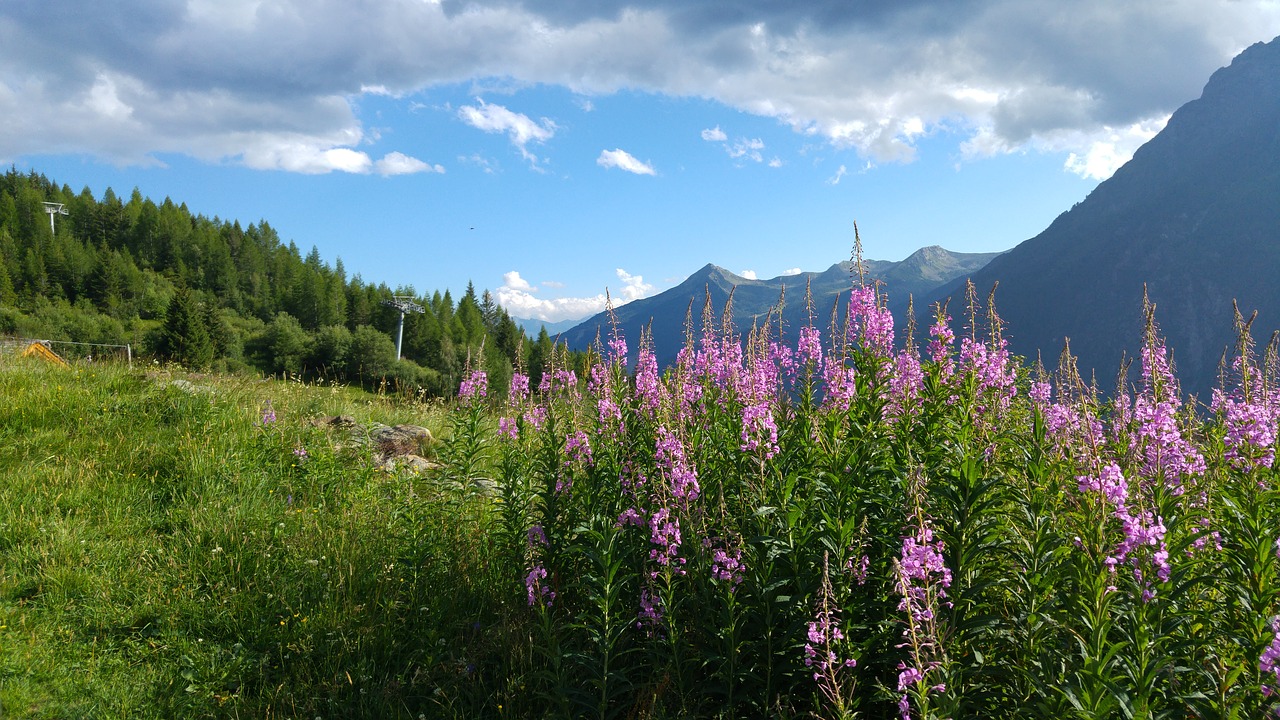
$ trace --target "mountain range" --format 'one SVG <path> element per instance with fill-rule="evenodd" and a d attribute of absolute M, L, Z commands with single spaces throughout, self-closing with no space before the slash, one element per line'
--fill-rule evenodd
<path fill-rule="evenodd" d="M 732 291 L 733 295 L 731 318 L 736 329 L 744 333 L 782 302 L 782 317 L 786 328 L 796 329 L 808 323 L 810 310 L 805 303 L 806 286 L 813 299 L 814 324 L 827 328 L 834 305 L 842 293 L 847 300 L 849 289 L 857 280 L 853 261 L 840 262 L 821 272 L 807 272 L 762 280 L 745 278 L 713 264 L 704 266 L 680 284 L 656 295 L 628 303 L 614 310 L 617 322 L 634 355 L 642 329 L 651 328 L 655 352 L 661 366 L 671 362 L 684 344 L 686 317 L 692 317 L 695 332 L 700 331 L 703 308 L 709 297 L 717 323 Z M 999 253 L 955 253 L 935 245 L 918 250 L 902 261 L 867 260 L 862 265 L 867 282 L 879 281 L 896 316 L 904 314 L 909 297 L 928 294 L 959 278 L 967 277 L 991 261 Z M 562 334 L 560 339 L 574 349 L 586 349 L 599 336 L 606 339 L 610 328 L 607 313 L 599 313 Z"/>
<path fill-rule="evenodd" d="M 1211 76 L 1200 97 L 1177 109 L 1161 132 L 1136 151 L 1132 159 L 1039 234 L 1004 253 L 958 254 L 935 246 L 922 249 L 900 262 L 866 261 L 867 279 L 883 281 L 894 316 L 902 319 L 908 296 L 914 296 L 918 317 L 926 322 L 931 304 L 948 301 L 952 316 L 962 315 L 964 280 L 972 279 L 983 298 L 998 283 L 996 302 L 1013 352 L 1033 360 L 1039 355 L 1051 371 L 1068 339 L 1086 380 L 1092 372 L 1108 391 L 1123 360 L 1138 355 L 1144 324 L 1142 299 L 1145 291 L 1156 306 L 1155 317 L 1171 351 L 1184 389 L 1205 397 L 1217 380 L 1220 359 L 1235 345 L 1233 300 L 1247 317 L 1257 309 L 1254 337 L 1265 343 L 1280 319 L 1280 40 L 1253 45 Z M 658 361 L 669 364 L 684 342 L 685 315 L 691 311 L 696 324 L 708 295 L 718 316 L 730 291 L 734 291 L 732 320 L 741 331 L 775 307 L 785 286 L 784 319 L 792 329 L 809 321 L 803 300 L 806 283 L 810 284 L 820 325 L 825 328 L 836 296 L 851 287 L 852 265 L 846 261 L 821 272 L 750 281 L 713 264 L 705 266 L 675 288 L 616 309 L 617 321 L 629 341 L 651 322 Z M 580 350 L 608 332 L 608 319 L 602 312 L 560 335 L 561 339 Z"/>

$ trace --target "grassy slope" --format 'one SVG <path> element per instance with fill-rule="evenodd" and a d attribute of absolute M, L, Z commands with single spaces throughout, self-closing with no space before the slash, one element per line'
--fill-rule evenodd
<path fill-rule="evenodd" d="M 440 410 L 335 388 L 222 377 L 190 377 L 97 364 L 64 369 L 6 356 L 0 362 L 0 594 L 0 714 L 17 717 L 390 717 L 483 712 L 486 699 L 467 695 L 469 666 L 484 649 L 484 596 L 498 586 L 475 561 L 484 501 L 454 497 L 411 477 L 392 477 L 371 468 L 367 450 L 305 421 L 318 415 L 345 413 L 365 422 L 422 424 L 439 431 Z M 270 399 L 279 420 L 264 427 L 261 413 Z"/>

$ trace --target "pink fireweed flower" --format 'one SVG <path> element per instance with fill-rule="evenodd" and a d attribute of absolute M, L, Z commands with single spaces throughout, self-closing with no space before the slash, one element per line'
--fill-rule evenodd
<path fill-rule="evenodd" d="M 1171 399 L 1176 402 L 1180 392 L 1179 386 L 1169 363 L 1167 349 L 1163 341 L 1156 336 L 1156 329 L 1153 325 L 1150 330 L 1150 334 L 1141 351 L 1143 384 L 1145 393 L 1155 400 Z"/>
<path fill-rule="evenodd" d="M 655 443 L 655 461 L 666 476 L 672 493 L 675 497 L 685 501 L 695 501 L 700 496 L 700 487 L 696 471 L 686 459 L 683 444 L 678 436 L 664 426 L 659 426 Z"/>
<path fill-rule="evenodd" d="M 614 394 L 611 386 L 606 386 L 598 392 L 596 407 L 601 430 L 610 437 L 617 437 L 625 432 L 625 425 L 623 421 L 622 409 L 614 398 Z"/>
<path fill-rule="evenodd" d="M 625 370 L 629 348 L 622 334 L 615 329 L 614 333 L 608 342 L 608 348 L 607 361 L 612 364 L 617 364 Z"/>
<path fill-rule="evenodd" d="M 1016 394 L 1016 373 L 1010 361 L 1006 340 L 1000 337 L 993 347 L 969 338 L 962 338 L 961 343 L 960 364 L 972 372 L 977 381 L 978 395 L 976 406 L 977 417 L 985 417 L 990 411 L 999 417 L 1008 407 L 1010 402 Z"/>
<path fill-rule="evenodd" d="M 510 440 L 516 440 L 518 433 L 518 424 L 515 418 L 500 417 L 498 423 L 499 435 Z"/>
<path fill-rule="evenodd" d="M 513 374 L 511 379 L 508 391 L 508 402 L 513 406 L 521 404 L 529 395 L 530 387 L 530 377 L 518 371 Z"/>
<path fill-rule="evenodd" d="M 808 623 L 807 641 L 804 647 L 804 662 L 807 667 L 814 668 L 813 678 L 818 681 L 822 681 L 824 673 L 841 667 L 850 668 L 857 666 L 856 659 L 840 660 L 831 647 L 834 643 L 844 640 L 845 637 L 834 616 L 834 611 L 823 610 L 818 613 L 816 620 Z"/>
<path fill-rule="evenodd" d="M 753 403 L 743 407 L 742 414 L 742 427 L 740 435 L 740 450 L 747 452 L 753 452 L 762 448 L 764 459 L 772 459 L 778 451 L 778 429 L 770 407 L 767 403 Z"/>
<path fill-rule="evenodd" d="M 923 381 L 923 373 L 919 358 L 916 353 L 904 349 L 897 355 L 893 373 L 889 380 L 889 402 L 885 409 L 886 419 L 891 422 L 917 415 L 919 408 L 919 398 L 921 394 Z"/>
<path fill-rule="evenodd" d="M 663 618 L 661 598 L 654 595 L 648 588 L 643 588 L 641 592 L 636 625 L 637 629 L 645 629 L 651 636 Z"/>
<path fill-rule="evenodd" d="M 1036 381 L 1032 383 L 1028 392 L 1028 396 L 1035 406 L 1043 412 L 1049 407 L 1051 396 L 1051 386 L 1049 382 L 1043 381 Z"/>
<path fill-rule="evenodd" d="M 856 563 L 851 556 L 846 562 L 845 570 L 851 572 L 858 585 L 864 585 L 867 579 L 870 567 L 870 558 L 864 553 Z"/>
<path fill-rule="evenodd" d="M 1182 403 L 1176 399 L 1157 402 L 1145 391 L 1134 400 L 1132 416 L 1138 427 L 1130 436 L 1130 449 L 1138 451 L 1143 459 L 1142 475 L 1150 479 L 1163 477 L 1166 484 L 1178 496 L 1185 491 L 1184 481 L 1204 474 L 1206 467 L 1203 456 L 1195 446 L 1184 438 L 1177 422 L 1177 413 Z"/>
<path fill-rule="evenodd" d="M 651 534 L 651 542 L 654 548 L 650 550 L 650 559 L 661 566 L 676 568 L 679 574 L 684 574 L 683 569 L 677 569 L 685 564 L 685 559 L 679 556 L 679 551 L 681 543 L 681 533 L 679 520 L 671 516 L 669 510 L 662 508 L 651 514 L 649 523 Z"/>
<path fill-rule="evenodd" d="M 728 583 L 734 588 L 742 582 L 745 568 L 742 562 L 740 549 L 734 549 L 732 554 L 725 549 L 716 549 L 712 555 L 711 575 L 714 579 Z"/>
<path fill-rule="evenodd" d="M 651 418 L 655 417 L 657 412 L 660 407 L 663 394 L 663 387 L 659 378 L 657 361 L 652 349 L 642 343 L 637 360 L 635 383 L 636 387 L 635 396 L 641 411 Z"/>
<path fill-rule="evenodd" d="M 894 326 L 892 314 L 887 308 L 881 306 L 874 287 L 864 286 L 851 291 L 846 331 L 848 339 L 852 342 L 857 342 L 860 347 L 881 358 L 888 358 L 892 354 L 894 338 Z"/>
<path fill-rule="evenodd" d="M 821 372 L 823 365 L 823 352 L 821 344 L 821 332 L 810 325 L 800 328 L 796 359 L 797 364 L 802 367 L 808 367 L 817 372 Z"/>
<path fill-rule="evenodd" d="M 277 418 L 274 409 L 270 400 L 267 400 L 265 409 L 262 414 L 261 423 L 264 426 L 270 425 L 276 422 Z"/>
<path fill-rule="evenodd" d="M 568 460 L 564 461 L 564 465 L 571 465 L 575 462 L 581 462 L 589 468 L 595 464 L 595 460 L 591 453 L 591 442 L 582 430 L 578 430 L 564 439 L 564 455 L 568 455 Z"/>
<path fill-rule="evenodd" d="M 474 370 L 461 382 L 458 393 L 458 398 L 468 405 L 474 402 L 485 398 L 487 394 L 487 375 L 484 371 L 478 370 Z"/>
<path fill-rule="evenodd" d="M 1245 400 L 1240 389 L 1228 395 L 1218 388 L 1214 390 L 1210 409 L 1220 414 L 1226 429 L 1225 442 L 1226 447 L 1225 458 L 1238 470 L 1269 467 L 1274 464 L 1278 425 L 1280 421 L 1275 403 L 1271 402 L 1259 386 L 1253 391 L 1253 400 Z"/>
<path fill-rule="evenodd" d="M 645 523 L 643 516 L 633 506 L 620 514 L 614 527 L 622 528 L 627 526 L 644 527 Z"/>
<path fill-rule="evenodd" d="M 847 367 L 839 361 L 829 361 L 826 365 L 823 378 L 825 394 L 823 405 L 843 412 L 848 410 L 852 405 L 857 393 L 857 374 L 855 368 Z"/>
<path fill-rule="evenodd" d="M 532 607 L 538 605 L 550 608 L 557 594 L 542 583 L 548 576 L 547 570 L 540 565 L 535 565 L 526 576 L 525 582 L 527 590 L 528 605 Z"/>
<path fill-rule="evenodd" d="M 530 548 L 541 546 L 548 546 L 548 541 L 545 532 L 542 526 L 538 525 L 532 525 L 527 532 L 527 542 Z"/>
<path fill-rule="evenodd" d="M 900 664 L 901 668 L 898 679 L 898 690 L 903 691 L 908 689 L 914 684 L 923 680 L 923 674 L 918 668 L 910 667 Z"/>
<path fill-rule="evenodd" d="M 1154 577 L 1160 582 L 1167 582 L 1171 576 L 1169 554 L 1165 541 L 1166 529 L 1161 519 L 1150 512 L 1131 513 L 1128 507 L 1130 486 L 1116 463 L 1109 463 L 1103 467 L 1098 476 L 1077 476 L 1078 486 L 1081 493 L 1094 492 L 1100 494 L 1111 509 L 1110 514 L 1119 521 L 1124 534 L 1113 553 L 1105 562 L 1110 572 L 1114 573 L 1119 562 L 1127 562 L 1133 570 L 1135 579 L 1143 588 L 1142 597 L 1144 602 L 1148 602 L 1155 596 L 1155 592 L 1146 582 L 1147 576 L 1143 568 L 1154 570 Z"/>
<path fill-rule="evenodd" d="M 1112 507 L 1115 512 L 1121 513 L 1125 512 L 1128 495 L 1128 484 L 1119 466 L 1114 463 L 1109 463 L 1102 468 L 1098 476 L 1077 476 L 1078 488 L 1081 493 L 1092 491 L 1101 493 L 1106 500 Z"/>
<path fill-rule="evenodd" d="M 539 391 L 545 395 L 553 395 L 559 393 L 563 393 L 575 398 L 578 396 L 578 377 L 572 370 L 561 368 L 544 373 L 539 384 Z"/>
<path fill-rule="evenodd" d="M 946 589 L 951 586 L 952 576 L 945 563 L 942 540 L 934 540 L 932 530 L 925 519 L 918 518 L 912 534 L 904 537 L 900 557 L 896 564 L 897 590 L 901 598 L 898 608 L 907 614 L 907 627 L 903 634 L 908 640 L 901 645 L 910 649 L 911 664 L 899 663 L 899 691 L 903 693 L 899 701 L 900 714 L 904 719 L 910 716 L 910 699 L 908 690 L 918 690 L 926 677 L 939 663 L 932 659 L 938 656 L 939 631 L 935 614 L 941 602 L 947 597 Z"/>
<path fill-rule="evenodd" d="M 1263 694 L 1268 697 L 1276 693 L 1280 685 L 1280 616 L 1272 617 L 1271 624 L 1273 636 L 1269 646 L 1265 648 L 1260 658 L 1259 664 L 1260 670 L 1263 675 L 1262 690 Z"/>
<path fill-rule="evenodd" d="M 953 346 L 955 339 L 954 331 L 950 328 L 951 317 L 947 315 L 937 317 L 934 325 L 930 327 L 929 334 L 931 339 L 928 344 L 928 352 L 931 360 L 939 369 L 943 378 L 949 377 L 954 372 Z"/>
<path fill-rule="evenodd" d="M 794 378 L 800 366 L 797 360 L 797 355 L 790 347 L 776 342 L 771 342 L 767 365 L 777 369 L 773 371 L 773 376 L 776 381 L 784 378 L 788 380 Z"/>
<path fill-rule="evenodd" d="M 946 567 L 943 552 L 944 546 L 941 540 L 934 541 L 932 530 L 927 524 L 917 528 L 916 534 L 904 538 L 899 564 L 900 575 L 908 586 L 926 583 L 938 586 L 937 597 L 946 598 L 945 588 L 950 587 L 952 580 L 951 571 Z M 900 610 L 906 609 L 905 597 L 899 606 Z"/>
<path fill-rule="evenodd" d="M 546 422 L 547 414 L 546 408 L 542 406 L 535 406 L 527 411 L 524 415 L 525 423 L 536 430 L 540 430 Z"/>

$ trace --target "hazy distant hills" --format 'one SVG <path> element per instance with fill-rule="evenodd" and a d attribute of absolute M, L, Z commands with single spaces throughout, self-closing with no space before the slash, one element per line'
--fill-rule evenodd
<path fill-rule="evenodd" d="M 997 306 L 1007 325 L 1013 351 L 1031 358 L 1040 350 L 1048 367 L 1053 368 L 1067 336 L 1085 374 L 1095 368 L 1103 390 L 1111 391 L 1123 352 L 1133 357 L 1141 341 L 1143 283 L 1157 306 L 1156 316 L 1172 350 L 1185 390 L 1206 394 L 1213 384 L 1224 348 L 1233 345 L 1232 300 L 1237 299 L 1244 314 L 1259 310 L 1253 334 L 1263 345 L 1280 322 L 1280 39 L 1254 45 L 1210 78 L 1201 97 L 1177 109 L 1164 130 L 1138 150 L 1131 161 L 1043 231 L 972 274 L 982 295 L 998 280 Z M 963 298 L 955 285 L 930 298 L 957 295 L 950 308 L 957 317 Z"/>
<path fill-rule="evenodd" d="M 852 262 L 841 262 L 822 272 L 810 272 L 764 280 L 746 279 L 714 264 L 706 265 L 677 286 L 651 297 L 631 302 L 616 309 L 616 317 L 634 355 L 642 329 L 651 323 L 656 353 L 661 364 L 665 365 L 674 359 L 685 339 L 685 319 L 691 307 L 696 331 L 700 331 L 702 310 L 709 293 L 718 322 L 730 292 L 734 292 L 732 319 L 737 330 L 746 333 L 757 319 L 762 322 L 770 309 L 777 306 L 785 290 L 784 321 L 793 330 L 809 322 L 805 304 L 805 287 L 809 284 L 814 300 L 814 323 L 825 330 L 830 324 L 831 313 L 838 296 L 847 299 L 849 289 L 856 280 Z M 908 297 L 935 293 L 943 285 L 973 273 L 991 261 L 998 253 L 955 253 L 936 246 L 921 249 L 902 261 L 865 261 L 864 266 L 868 281 L 877 280 L 882 282 L 896 316 L 905 311 Z M 602 312 L 565 332 L 561 337 L 573 349 L 586 349 L 599 335 L 607 340 L 609 318 Z"/>
<path fill-rule="evenodd" d="M 512 317 L 513 321 L 531 338 L 536 338 L 544 327 L 552 338 L 565 331 L 579 324 L 582 320 L 570 320 L 555 322 L 550 322 L 537 319 Z"/>

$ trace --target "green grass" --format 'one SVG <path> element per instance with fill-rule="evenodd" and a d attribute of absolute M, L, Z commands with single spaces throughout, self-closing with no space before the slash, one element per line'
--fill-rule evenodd
<path fill-rule="evenodd" d="M 0 609 L 0 712 L 5 717 L 431 717 L 482 712 L 489 699 L 469 690 L 469 670 L 490 647 L 486 598 L 499 584 L 485 574 L 481 541 L 489 499 L 451 495 L 424 478 L 388 475 L 372 467 L 368 448 L 344 432 L 314 427 L 307 421 L 321 415 L 348 414 L 361 423 L 416 423 L 442 432 L 442 408 L 335 387 L 237 377 L 191 376 L 167 369 L 93 365 L 61 368 L 7 356 L 0 360 Z M 261 415 L 269 399 L 279 420 L 264 427 Z"/>

